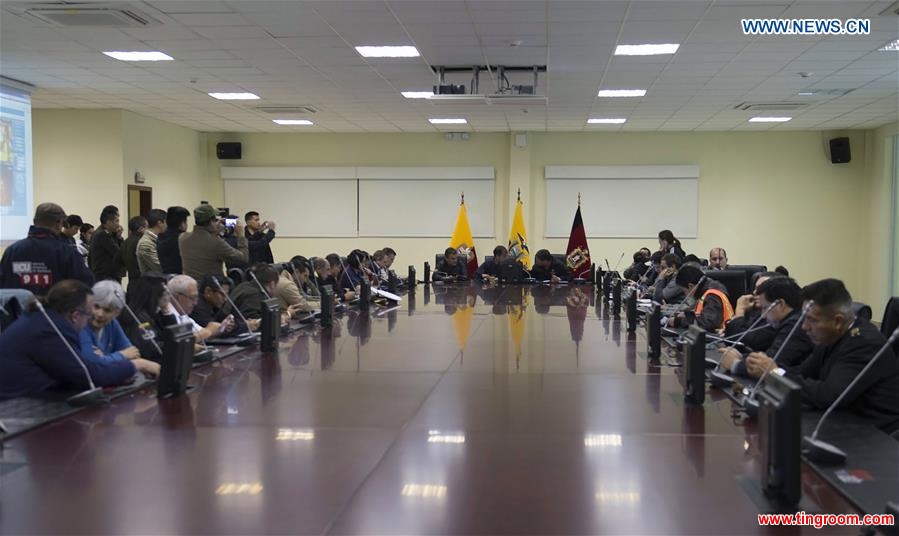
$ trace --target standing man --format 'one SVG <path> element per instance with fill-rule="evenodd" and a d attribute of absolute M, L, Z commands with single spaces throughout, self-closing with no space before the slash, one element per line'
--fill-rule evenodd
<path fill-rule="evenodd" d="M 75 237 L 80 233 L 80 229 L 83 224 L 83 221 L 81 217 L 77 215 L 69 215 L 65 220 L 61 234 L 61 237 L 73 247 L 77 249 L 77 243 Z"/>
<path fill-rule="evenodd" d="M 136 254 L 140 273 L 151 272 L 163 273 L 158 254 L 157 247 L 158 239 L 159 235 L 166 231 L 167 226 L 166 223 L 167 213 L 160 209 L 153 209 L 149 212 L 147 220 L 148 227 L 138 243 Z"/>
<path fill-rule="evenodd" d="M 168 274 L 178 274 L 182 273 L 182 261 L 179 246 L 179 238 L 181 234 L 187 231 L 187 220 L 190 215 L 189 209 L 179 206 L 168 207 L 166 219 L 166 231 L 159 234 L 157 242 L 157 251 L 160 264 L 163 273 Z"/>
<path fill-rule="evenodd" d="M 136 253 L 138 244 L 145 232 L 147 227 L 147 219 L 142 216 L 135 216 L 130 219 L 128 225 L 129 231 L 129 235 L 122 245 L 121 252 L 122 259 L 127 273 L 129 291 L 133 281 L 134 282 L 141 276 L 141 271 L 139 267 Z"/>
<path fill-rule="evenodd" d="M 120 250 L 123 243 L 121 236 L 122 229 L 120 225 L 119 209 L 111 204 L 101 210 L 100 221 L 100 228 L 95 232 L 91 242 L 89 254 L 89 265 L 97 280 L 111 279 L 121 283 L 124 267 Z"/>
<path fill-rule="evenodd" d="M 64 241 L 58 238 L 66 217 L 64 210 L 56 203 L 42 203 L 36 207 L 33 223 L 29 230 L 27 237 L 14 243 L 5 250 L 0 261 L 0 287 L 13 289 L 18 288 L 27 290 L 39 296 L 44 296 L 55 283 L 67 279 L 77 279 L 90 286 L 94 284 L 94 276 L 84 263 L 80 253 Z"/>
<path fill-rule="evenodd" d="M 243 232 L 243 226 L 238 220 L 235 230 L 237 237 L 237 249 L 233 248 L 219 236 L 224 229 L 215 206 L 204 204 L 194 208 L 195 227 L 193 231 L 184 233 L 178 238 L 179 248 L 184 274 L 190 276 L 199 281 L 206 275 L 223 275 L 223 262 L 230 261 L 246 263 L 249 257 L 248 244 Z M 277 280 L 277 272 L 274 279 Z"/>
<path fill-rule="evenodd" d="M 245 235 L 248 242 L 250 262 L 251 265 L 262 262 L 272 264 L 274 260 L 270 245 L 275 236 L 275 222 L 271 221 L 260 222 L 259 212 L 251 211 L 246 213 L 245 217 L 246 225 Z"/>

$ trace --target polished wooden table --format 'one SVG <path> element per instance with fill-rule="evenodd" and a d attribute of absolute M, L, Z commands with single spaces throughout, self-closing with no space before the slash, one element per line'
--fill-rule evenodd
<path fill-rule="evenodd" d="M 759 528 L 756 508 L 740 488 L 735 476 L 758 474 L 755 424 L 734 418 L 730 401 L 714 394 L 700 408 L 684 405 L 679 370 L 647 360 L 643 335 L 627 335 L 623 323 L 595 304 L 591 287 L 420 287 L 395 308 L 374 307 L 367 313 L 348 311 L 327 331 L 313 325 L 283 338 L 276 356 L 249 350 L 191 374 L 195 390 L 175 400 L 156 401 L 152 388 L 13 438 L 0 454 L 0 534 L 852 534 L 852 528 Z M 854 512 L 826 483 L 806 470 L 803 491 L 829 513 Z"/>

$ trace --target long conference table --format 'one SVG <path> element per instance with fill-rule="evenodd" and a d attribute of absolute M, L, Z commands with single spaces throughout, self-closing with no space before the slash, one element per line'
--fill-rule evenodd
<path fill-rule="evenodd" d="M 189 394 L 161 401 L 149 387 L 102 407 L 90 408 L 7 441 L 0 453 L 0 534 L 786 534 L 854 534 L 850 527 L 759 527 L 756 507 L 737 482 L 738 475 L 759 475 L 756 423 L 736 417 L 730 399 L 712 394 L 701 407 L 684 404 L 679 369 L 647 358 L 642 330 L 628 335 L 623 322 L 597 301 L 592 286 L 495 287 L 422 285 L 395 307 L 372 305 L 370 311 L 347 310 L 328 330 L 314 324 L 282 337 L 277 354 L 263 354 L 253 347 L 192 373 Z M 857 513 L 834 488 L 804 466 L 802 491 L 827 513 Z"/>

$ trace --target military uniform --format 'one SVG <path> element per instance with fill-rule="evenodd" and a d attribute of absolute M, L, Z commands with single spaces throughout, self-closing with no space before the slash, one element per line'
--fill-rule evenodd
<path fill-rule="evenodd" d="M 816 346 L 811 355 L 798 366 L 786 369 L 786 375 L 802 387 L 803 401 L 819 409 L 825 409 L 834 402 L 885 342 L 884 336 L 867 320 L 858 317 L 844 335 L 831 346 Z M 899 430 L 899 362 L 890 348 L 853 388 L 841 402 L 839 407 L 849 409 L 888 433 Z"/>
<path fill-rule="evenodd" d="M 6 249 L 0 261 L 0 287 L 25 289 L 39 296 L 46 294 L 55 283 L 67 279 L 77 279 L 92 287 L 95 277 L 85 265 L 80 254 L 65 241 L 48 229 L 31 225 L 27 238 L 17 241 Z"/>
<path fill-rule="evenodd" d="M 800 309 L 795 309 L 775 327 L 771 327 L 775 334 L 772 341 L 767 347 L 754 347 L 742 341 L 747 346 L 755 351 L 761 351 L 773 359 L 777 354 L 777 364 L 785 369 L 798 366 L 814 351 L 814 344 L 803 329 L 798 326 L 790 338 L 790 334 L 799 320 L 801 313 Z M 740 360 L 731 367 L 732 373 L 744 376 L 748 375 L 744 361 Z"/>

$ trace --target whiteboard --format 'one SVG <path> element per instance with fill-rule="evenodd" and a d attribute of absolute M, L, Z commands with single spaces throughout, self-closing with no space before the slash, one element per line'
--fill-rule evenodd
<path fill-rule="evenodd" d="M 466 210 L 473 237 L 494 237 L 494 180 L 437 180 L 433 179 L 413 180 L 404 178 L 400 179 L 359 180 L 359 235 L 366 237 L 450 237 L 457 217 L 461 191 L 465 193 Z"/>
<path fill-rule="evenodd" d="M 272 220 L 277 223 L 276 234 L 285 237 L 357 237 L 357 179 L 316 179 L 293 180 L 278 179 L 228 179 L 224 181 L 225 206 L 229 207 L 232 213 L 241 217 L 247 212 L 253 210 L 259 212 L 263 220 Z"/>
<path fill-rule="evenodd" d="M 579 192 L 581 196 L 581 209 L 587 236 L 595 238 L 655 238 L 660 230 L 669 229 L 680 238 L 696 238 L 698 226 L 698 166 L 545 166 L 546 188 L 546 238 L 565 238 L 569 236 Z"/>

